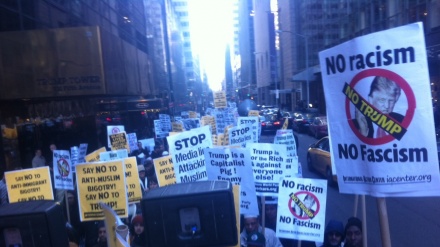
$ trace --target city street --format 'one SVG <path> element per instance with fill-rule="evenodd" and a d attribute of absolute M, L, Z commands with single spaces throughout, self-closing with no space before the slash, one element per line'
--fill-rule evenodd
<path fill-rule="evenodd" d="M 392 246 L 404 247 L 427 246 L 439 246 L 440 236 L 440 197 L 419 197 L 405 198 L 391 197 L 386 199 L 390 234 Z M 326 222 L 330 219 L 336 219 L 345 222 L 349 217 L 354 215 L 355 195 L 345 194 L 340 194 L 337 187 L 329 187 L 327 199 Z M 377 247 L 382 246 L 379 221 L 376 198 L 369 196 L 365 196 L 367 225 L 368 246 Z M 325 179 L 318 174 L 308 171 L 306 163 L 307 148 L 318 139 L 305 134 L 298 134 L 299 143 L 298 156 L 303 168 L 303 176 L 307 178 L 316 178 Z M 269 143 L 273 143 L 274 134 L 262 136 L 261 142 Z M 359 195 L 359 202 L 356 216 L 362 219 L 361 198 Z"/>

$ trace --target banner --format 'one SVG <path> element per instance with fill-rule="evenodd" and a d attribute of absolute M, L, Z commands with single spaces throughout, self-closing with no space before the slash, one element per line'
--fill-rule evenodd
<path fill-rule="evenodd" d="M 81 221 L 87 221 L 104 220 L 104 214 L 102 208 L 99 203 L 102 202 L 106 204 L 116 212 L 121 218 L 128 217 L 128 206 L 127 189 L 125 175 L 125 166 L 122 160 L 115 160 L 113 161 L 77 164 L 76 169 L 78 195 Z"/>
<path fill-rule="evenodd" d="M 408 25 L 362 36 L 319 53 L 325 96 L 326 100 L 332 163 L 336 169 L 340 192 L 345 193 L 379 196 L 419 196 L 440 195 L 440 186 L 439 167 L 430 88 L 423 28 L 422 22 Z"/>
<path fill-rule="evenodd" d="M 212 143 L 211 134 L 209 130 L 209 126 L 203 126 L 203 127 L 180 133 L 180 134 L 167 137 L 170 153 L 171 153 L 174 167 L 174 171 L 176 175 L 176 183 L 182 183 L 207 180 L 207 175 L 204 157 L 204 148 L 212 148 Z"/>
<path fill-rule="evenodd" d="M 284 178 L 280 183 L 280 187 L 278 199 L 278 203 L 276 231 L 276 236 L 282 238 L 294 239 L 319 242 L 324 242 L 324 237 L 326 208 L 327 180 L 316 179 L 294 178 Z"/>
<path fill-rule="evenodd" d="M 57 189 L 74 190 L 74 181 L 73 176 L 74 168 L 71 164 L 69 151 L 65 150 L 53 150 L 53 159 L 54 187 Z"/>
<path fill-rule="evenodd" d="M 278 197 L 278 184 L 282 178 L 289 174 L 293 174 L 292 168 L 288 169 L 286 165 L 287 153 L 287 149 L 285 145 L 279 144 L 257 143 L 249 143 L 247 147 L 250 151 L 256 191 L 258 196 L 271 196 Z"/>
<path fill-rule="evenodd" d="M 9 203 L 21 202 L 25 201 L 38 200 L 54 200 L 51 178 L 50 177 L 49 166 L 31 169 L 27 169 L 7 172 L 5 172 L 5 176 L 7 188 Z"/>
<path fill-rule="evenodd" d="M 240 185 L 240 197 L 239 201 L 240 209 L 240 214 L 248 214 L 259 215 L 257 197 L 255 191 L 255 185 L 253 176 L 249 176 L 252 172 L 251 160 L 249 150 L 242 148 L 206 148 L 204 154 L 209 180 L 224 180 L 229 181 L 234 185 Z"/>

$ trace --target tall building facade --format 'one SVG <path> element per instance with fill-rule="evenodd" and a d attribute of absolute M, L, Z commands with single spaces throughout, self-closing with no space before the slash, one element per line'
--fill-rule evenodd
<path fill-rule="evenodd" d="M 298 1 L 278 0 L 280 20 L 280 49 L 282 56 L 282 84 L 285 89 L 292 89 L 291 94 L 282 96 L 282 103 L 286 105 L 287 109 L 296 110 L 308 107 L 303 103 L 308 101 L 312 107 L 317 107 L 321 113 L 325 113 L 325 102 L 322 89 L 322 84 L 319 67 L 318 52 L 359 36 L 415 22 L 423 22 L 428 56 L 427 58 L 429 69 L 431 83 L 433 104 L 437 103 L 438 97 L 440 62 L 440 2 L 427 0 L 403 0 L 357 1 L 353 0 L 341 1 L 299 0 Z"/>
<path fill-rule="evenodd" d="M 256 62 L 255 45 L 254 25 L 254 21 L 253 0 L 238 0 L 238 14 L 239 18 L 238 35 L 238 51 L 240 58 L 240 75 L 237 87 L 239 95 L 240 100 L 244 100 L 245 98 L 252 97 L 258 102 L 257 95 Z"/>
<path fill-rule="evenodd" d="M 48 148 L 50 143 L 55 143 L 61 149 L 66 149 L 84 142 L 89 143 L 89 151 L 107 145 L 105 125 L 125 125 L 126 132 L 136 132 L 139 138 L 153 137 L 152 126 L 153 120 L 158 112 L 166 111 L 161 98 L 157 98 L 168 82 L 159 78 L 167 71 L 164 62 L 163 39 L 153 41 L 153 37 L 160 38 L 165 29 L 157 14 L 161 14 L 160 1 L 115 0 L 77 1 L 43 0 L 27 1 L 12 0 L 0 2 L 0 98 L 0 122 L 4 130 L 13 130 L 16 134 L 11 136 L 3 135 L 0 156 L 0 164 L 7 164 L 0 170 L 9 170 L 18 166 L 29 167 L 36 148 L 41 148 L 46 155 L 50 155 Z"/>

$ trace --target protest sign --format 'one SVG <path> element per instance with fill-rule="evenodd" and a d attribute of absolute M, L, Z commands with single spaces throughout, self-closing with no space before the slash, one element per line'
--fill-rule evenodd
<path fill-rule="evenodd" d="M 286 129 L 282 130 L 277 130 L 276 134 L 274 138 L 274 144 L 283 144 L 287 146 L 287 151 L 289 156 L 297 156 L 297 149 L 295 140 L 293 132 L 291 129 Z"/>
<path fill-rule="evenodd" d="M 137 138 L 136 133 L 127 133 L 128 144 L 130 152 L 132 152 L 139 149 L 137 143 Z"/>
<path fill-rule="evenodd" d="M 294 239 L 319 242 L 323 242 L 324 238 L 326 205 L 327 185 L 327 180 L 317 179 L 293 178 L 283 178 L 279 185 L 278 208 L 276 231 L 276 236 L 282 238 Z"/>
<path fill-rule="evenodd" d="M 142 190 L 139 182 L 139 178 L 138 165 L 136 159 L 136 157 L 128 157 L 123 159 L 125 166 L 125 175 L 128 193 L 128 202 L 130 203 L 139 202 L 142 198 Z"/>
<path fill-rule="evenodd" d="M 19 170 L 15 171 L 5 172 L 5 176 L 9 201 L 9 203 L 37 200 L 54 200 L 53 192 L 52 187 L 52 182 L 50 177 L 49 166 L 31 169 L 27 169 Z"/>
<path fill-rule="evenodd" d="M 123 131 L 125 131 L 125 127 L 122 125 L 108 125 L 107 128 L 107 135 L 108 143 L 108 147 L 111 148 L 110 136 L 111 134 L 115 134 L 119 133 Z"/>
<path fill-rule="evenodd" d="M 103 202 L 113 209 L 121 218 L 128 217 L 128 201 L 125 174 L 125 166 L 122 160 L 112 160 L 114 161 L 87 163 L 77 164 L 76 169 L 78 195 L 81 221 L 88 221 L 101 220 L 105 217 L 99 202 Z"/>
<path fill-rule="evenodd" d="M 252 168 L 249 150 L 242 148 L 206 148 L 204 154 L 208 176 L 208 180 L 225 180 L 229 181 L 234 185 L 240 185 L 240 214 L 259 214 L 257 199 L 255 191 L 254 177 L 249 175 L 252 174 Z"/>
<path fill-rule="evenodd" d="M 78 154 L 77 163 L 84 163 L 85 161 L 85 157 L 87 153 L 88 144 L 87 143 L 83 143 L 81 144 L 80 145 L 78 150 Z"/>
<path fill-rule="evenodd" d="M 77 162 L 78 164 L 79 148 L 76 146 L 74 146 L 70 148 L 70 160 L 71 162 L 72 170 L 75 171 L 74 166 L 75 166 Z"/>
<path fill-rule="evenodd" d="M 399 27 L 359 37 L 319 53 L 325 96 L 326 100 L 332 163 L 337 171 L 339 189 L 342 193 L 365 194 L 377 196 L 430 195 L 439 195 L 440 182 L 434 124 L 429 79 L 426 57 L 426 50 L 422 23 L 415 23 Z"/>
<path fill-rule="evenodd" d="M 129 151 L 127 152 L 130 152 L 128 142 L 127 136 L 125 131 L 118 133 L 109 135 L 110 139 L 111 146 L 111 150 L 116 150 L 125 149 Z"/>
<path fill-rule="evenodd" d="M 113 151 L 103 152 L 99 154 L 100 161 L 109 161 L 114 160 L 123 159 L 125 166 L 125 175 L 128 188 L 128 202 L 139 202 L 142 196 L 141 188 L 140 188 L 136 157 L 128 157 L 127 150 L 122 148 L 121 150 L 117 150 Z"/>
<path fill-rule="evenodd" d="M 100 159 L 99 157 L 100 153 L 107 151 L 105 147 L 101 147 L 100 149 L 96 150 L 89 154 L 85 157 L 86 162 L 92 162 L 99 161 Z"/>
<path fill-rule="evenodd" d="M 223 113 L 223 111 L 218 110 L 214 110 L 216 111 L 213 111 L 213 115 L 215 119 L 216 131 L 216 133 L 214 131 L 213 134 L 222 134 L 224 133 L 224 128 L 227 126 L 226 123 Z"/>
<path fill-rule="evenodd" d="M 250 124 L 244 124 L 237 126 L 233 127 L 228 130 L 229 144 L 229 145 L 233 146 L 237 146 L 246 147 L 246 143 L 250 143 L 250 142 L 254 143 L 253 138 L 254 134 L 252 130 L 252 125 Z"/>
<path fill-rule="evenodd" d="M 203 126 L 203 127 L 180 133 L 180 134 L 167 137 L 170 152 L 172 156 L 174 167 L 174 171 L 176 175 L 176 183 L 182 183 L 207 180 L 207 175 L 204 157 L 204 148 L 212 148 L 212 143 L 211 134 L 209 130 L 209 126 Z"/>
<path fill-rule="evenodd" d="M 159 114 L 159 120 L 160 120 L 162 124 L 162 128 L 167 132 L 170 132 L 171 130 L 171 120 L 170 115 L 166 114 Z"/>
<path fill-rule="evenodd" d="M 204 115 L 206 116 L 202 116 L 201 121 L 201 126 L 205 126 L 207 125 L 211 127 L 211 132 L 214 136 L 217 132 L 217 128 L 216 126 L 215 117 L 213 116 Z"/>
<path fill-rule="evenodd" d="M 187 131 L 191 130 L 192 129 L 199 128 L 200 126 L 200 119 L 196 118 L 190 118 L 186 119 L 182 119 L 181 121 L 183 124 L 183 128 Z"/>
<path fill-rule="evenodd" d="M 154 120 L 154 129 L 156 138 L 163 138 L 167 136 L 169 131 L 166 130 L 161 121 L 162 120 Z"/>
<path fill-rule="evenodd" d="M 176 183 L 176 179 L 174 171 L 174 166 L 172 160 L 172 158 L 169 154 L 168 156 L 164 156 L 153 160 L 154 164 L 155 171 L 157 178 L 159 187 Z"/>
<path fill-rule="evenodd" d="M 249 110 L 248 112 L 248 116 L 260 117 L 259 116 L 259 111 L 257 110 Z"/>
<path fill-rule="evenodd" d="M 250 151 L 252 163 L 256 191 L 259 196 L 278 196 L 278 184 L 281 179 L 282 178 L 293 173 L 291 169 L 287 169 L 286 165 L 287 153 L 286 145 L 279 144 L 257 143 L 248 143 L 247 147 Z"/>
<path fill-rule="evenodd" d="M 258 143 L 259 141 L 259 133 L 258 129 L 260 124 L 259 121 L 258 117 L 238 117 L 237 121 L 237 125 L 240 126 L 246 124 L 251 124 L 252 128 L 253 137 L 253 141 L 254 143 Z"/>
<path fill-rule="evenodd" d="M 55 189 L 59 189 L 74 190 L 74 185 L 73 174 L 74 168 L 71 164 L 70 157 L 70 152 L 66 150 L 53 150 L 53 165 L 54 181 L 53 181 Z"/>
<path fill-rule="evenodd" d="M 214 107 L 217 108 L 225 108 L 227 107 L 227 103 L 226 94 L 224 91 L 216 91 L 218 92 L 213 92 L 214 103 Z"/>
<path fill-rule="evenodd" d="M 128 154 L 127 149 L 121 149 L 119 150 L 118 150 L 102 152 L 99 155 L 99 161 L 107 161 L 126 158 L 128 157 Z"/>
<path fill-rule="evenodd" d="M 198 116 L 197 112 L 192 111 L 188 111 L 188 117 L 191 118 L 198 118 Z"/>
<path fill-rule="evenodd" d="M 184 131 L 183 124 L 184 123 L 180 122 L 175 121 L 177 122 L 172 122 L 172 131 L 175 132 L 182 132 Z"/>

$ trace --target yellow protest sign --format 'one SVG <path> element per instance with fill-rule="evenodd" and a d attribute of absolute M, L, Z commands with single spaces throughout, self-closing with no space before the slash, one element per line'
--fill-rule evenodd
<path fill-rule="evenodd" d="M 127 149 L 128 153 L 130 152 L 129 147 L 127 136 L 125 132 L 121 132 L 119 133 L 111 134 L 109 135 L 111 147 L 111 150 L 114 150 Z"/>
<path fill-rule="evenodd" d="M 171 154 L 167 156 L 161 157 L 153 160 L 156 173 L 158 181 L 158 185 L 161 187 L 166 185 L 175 184 L 176 182 L 173 163 L 172 161 Z"/>
<path fill-rule="evenodd" d="M 182 132 L 184 131 L 183 124 L 180 122 L 172 122 L 172 131 L 175 132 Z"/>
<path fill-rule="evenodd" d="M 286 118 L 281 129 L 285 130 L 288 129 L 288 118 Z"/>
<path fill-rule="evenodd" d="M 119 217 L 128 217 L 128 200 L 125 175 L 125 165 L 123 160 L 112 160 L 112 161 L 77 164 L 76 168 L 78 196 L 80 209 L 80 215 L 81 221 L 87 221 L 104 220 L 104 214 L 99 202 L 103 202 L 113 209 Z"/>
<path fill-rule="evenodd" d="M 134 202 L 139 202 L 142 198 L 142 192 L 139 180 L 139 175 L 137 165 L 136 157 L 129 157 L 124 159 L 125 167 L 125 171 L 126 181 L 128 188 L 128 201 L 129 203 Z"/>
<path fill-rule="evenodd" d="M 5 172 L 5 177 L 7 186 L 7 190 L 10 203 L 25 201 L 38 200 L 52 200 L 54 199 L 52 187 L 52 183 L 50 177 L 49 167 L 39 167 L 41 168 L 27 169 L 8 172 Z"/>
<path fill-rule="evenodd" d="M 217 108 L 226 108 L 227 106 L 226 93 L 223 91 L 213 92 L 214 100 L 214 107 Z"/>
<path fill-rule="evenodd" d="M 101 147 L 100 149 L 96 150 L 95 151 L 91 153 L 86 156 L 85 157 L 86 162 L 93 162 L 100 161 L 100 159 L 99 154 L 103 152 L 106 152 L 107 151 L 105 147 Z"/>
<path fill-rule="evenodd" d="M 189 114 L 189 118 L 197 118 L 197 112 L 191 111 L 189 111 L 188 114 Z"/>
<path fill-rule="evenodd" d="M 259 111 L 257 110 L 249 110 L 248 112 L 248 116 L 255 116 L 259 117 Z"/>

